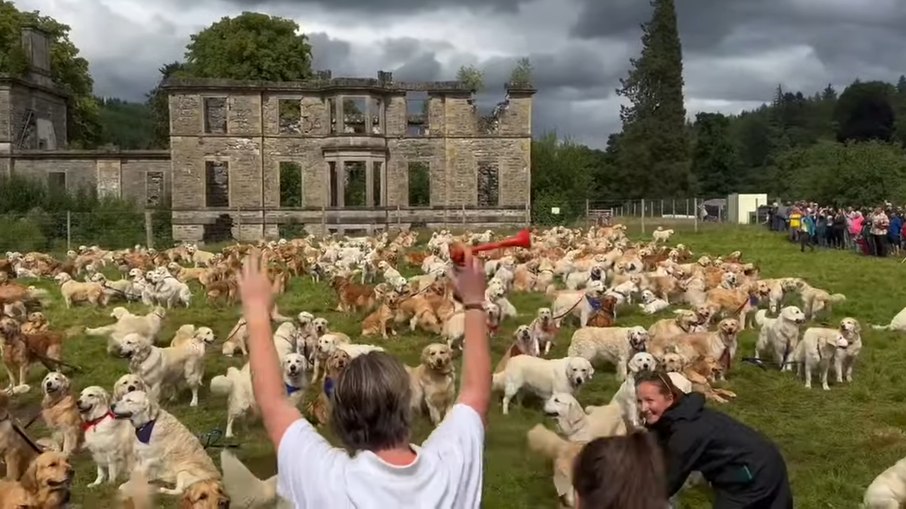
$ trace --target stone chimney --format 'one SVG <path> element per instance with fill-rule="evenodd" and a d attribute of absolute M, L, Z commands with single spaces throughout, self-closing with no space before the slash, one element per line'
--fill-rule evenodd
<path fill-rule="evenodd" d="M 48 34 L 39 28 L 32 26 L 22 28 L 21 37 L 21 41 L 23 49 L 29 62 L 28 79 L 33 82 L 42 86 L 53 87 L 53 82 L 51 76 L 50 39 Z"/>

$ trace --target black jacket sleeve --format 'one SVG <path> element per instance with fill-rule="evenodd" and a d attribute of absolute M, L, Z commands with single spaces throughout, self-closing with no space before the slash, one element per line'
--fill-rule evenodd
<path fill-rule="evenodd" d="M 680 425 L 674 427 L 673 432 L 664 447 L 664 451 L 666 463 L 668 494 L 672 496 L 682 488 L 689 475 L 695 470 L 699 459 L 707 446 L 707 439 L 691 425 Z"/>

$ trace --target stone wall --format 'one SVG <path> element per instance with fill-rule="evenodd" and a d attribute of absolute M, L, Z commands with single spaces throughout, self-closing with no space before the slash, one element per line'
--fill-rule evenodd
<path fill-rule="evenodd" d="M 148 202 L 149 191 L 154 194 L 161 190 L 164 197 L 170 193 L 171 179 L 171 167 L 168 151 L 134 151 L 112 152 L 90 151 L 37 151 L 13 153 L 9 159 L 9 173 L 34 178 L 46 183 L 52 173 L 64 173 L 66 189 L 73 192 L 85 187 L 96 189 L 99 195 L 130 199 L 136 202 L 139 207 L 154 207 L 158 204 Z M 3 174 L 3 158 L 0 158 L 0 174 Z"/>
<path fill-rule="evenodd" d="M 9 142 L 13 150 L 20 148 L 24 150 L 46 149 L 51 150 L 65 147 L 67 143 L 67 113 L 65 97 L 54 91 L 32 86 L 20 80 L 0 80 L 0 118 L 0 143 Z M 20 136 L 29 116 L 29 111 L 34 112 L 22 146 L 16 148 L 15 143 Z"/>

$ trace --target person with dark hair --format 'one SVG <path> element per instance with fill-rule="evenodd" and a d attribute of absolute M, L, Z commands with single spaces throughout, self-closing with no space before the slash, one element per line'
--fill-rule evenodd
<path fill-rule="evenodd" d="M 576 491 L 576 509 L 663 509 L 667 507 L 666 485 L 663 459 L 657 444 L 650 434 L 637 432 L 626 436 L 598 438 L 585 445 L 576 457 L 573 469 L 573 486 Z"/>
<path fill-rule="evenodd" d="M 277 492 L 295 508 L 356 507 L 362 509 L 446 508 L 451 509 L 471 509 L 481 507 L 484 437 L 491 392 L 491 358 L 483 305 L 486 283 L 483 269 L 478 261 L 459 270 L 455 276 L 456 293 L 460 296 L 465 315 L 465 335 L 463 353 L 461 385 L 457 401 L 421 447 L 412 445 L 412 395 L 409 375 L 402 362 L 386 352 L 372 352 L 354 357 L 335 381 L 332 393 L 331 425 L 345 448 L 335 448 L 315 430 L 288 398 L 272 336 L 270 312 L 273 307 L 273 296 L 266 263 L 262 265 L 259 252 L 254 251 L 244 263 L 239 285 L 244 315 L 249 331 L 249 359 L 254 394 L 269 438 L 277 450 Z"/>
<path fill-rule="evenodd" d="M 704 407 L 704 395 L 697 393 L 683 394 L 670 380 L 668 376 L 660 373 L 645 373 L 636 378 L 638 404 L 647 429 L 654 433 L 665 456 L 667 492 L 671 497 L 681 489 L 690 473 L 697 471 L 709 482 L 715 494 L 714 509 L 793 509 L 793 501 L 785 461 L 775 444 L 751 428 L 727 415 Z"/>

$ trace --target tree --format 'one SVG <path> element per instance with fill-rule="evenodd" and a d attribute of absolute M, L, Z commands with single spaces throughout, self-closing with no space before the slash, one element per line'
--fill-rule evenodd
<path fill-rule="evenodd" d="M 696 141 L 692 158 L 692 171 L 697 180 L 699 193 L 707 197 L 725 196 L 730 193 L 739 191 L 740 177 L 738 172 L 740 163 L 737 151 L 730 137 L 730 123 L 727 117 L 718 113 L 699 113 L 696 117 L 695 127 Z"/>
<path fill-rule="evenodd" d="M 192 77 L 244 80 L 283 81 L 301 80 L 311 76 L 311 47 L 306 36 L 300 33 L 300 26 L 291 19 L 251 12 L 244 12 L 235 18 L 225 17 L 191 37 L 185 56 L 187 70 Z"/>
<path fill-rule="evenodd" d="M 528 58 L 520 58 L 517 62 L 515 67 L 512 71 L 510 76 L 509 85 L 516 88 L 530 88 L 533 83 L 532 76 L 533 70 L 533 66 Z"/>
<path fill-rule="evenodd" d="M 175 61 L 158 68 L 161 76 L 157 86 L 148 93 L 146 103 L 150 111 L 152 125 L 150 146 L 153 148 L 169 148 L 169 102 L 167 93 L 162 87 L 163 83 L 168 79 L 172 77 L 182 76 L 188 74 L 185 64 Z"/>
<path fill-rule="evenodd" d="M 152 148 L 152 121 L 150 108 L 146 104 L 129 102 L 118 99 L 98 99 L 100 106 L 100 122 L 102 127 L 103 139 L 106 143 L 125 150 Z"/>
<path fill-rule="evenodd" d="M 891 101 L 896 89 L 888 83 L 877 81 L 861 83 L 857 80 L 841 94 L 834 111 L 834 119 L 837 124 L 837 140 L 842 142 L 851 140 L 858 141 L 876 140 L 889 141 L 893 138 L 895 122 L 895 116 Z"/>
<path fill-rule="evenodd" d="M 643 47 L 640 58 L 632 60 L 628 77 L 622 80 L 618 93 L 630 101 L 630 106 L 621 106 L 621 118 L 623 125 L 620 153 L 620 164 L 625 172 L 632 171 L 638 178 L 633 197 L 675 197 L 688 195 L 693 184 L 690 173 L 688 136 L 685 127 L 685 110 L 683 100 L 682 51 L 677 26 L 674 0 L 652 0 L 653 12 L 651 20 L 643 26 L 642 43 Z"/>
<path fill-rule="evenodd" d="M 48 34 L 50 44 L 51 76 L 56 84 L 72 95 L 68 105 L 69 117 L 67 123 L 69 144 L 78 148 L 92 148 L 98 145 L 101 139 L 98 104 L 93 95 L 93 81 L 89 73 L 89 68 L 87 60 L 79 56 L 79 51 L 69 39 L 70 27 L 38 12 L 22 12 L 16 9 L 12 2 L 0 0 L 0 73 L 7 73 L 16 76 L 22 76 L 28 72 L 28 60 L 21 43 L 21 30 L 27 26 L 34 26 Z"/>
<path fill-rule="evenodd" d="M 906 94 L 906 75 L 901 75 L 897 83 L 896 87 L 899 94 Z"/>
<path fill-rule="evenodd" d="M 590 190 L 593 184 L 592 176 L 596 163 L 600 158 L 600 152 L 568 140 L 559 140 L 555 133 L 549 133 L 532 143 L 531 153 L 532 163 L 532 222 L 543 224 L 570 222 L 580 217 L 585 212 L 585 199 L 590 198 Z M 554 215 L 550 212 L 553 207 L 560 207 L 560 215 Z"/>
<path fill-rule="evenodd" d="M 461 66 L 457 73 L 457 80 L 462 83 L 473 92 L 480 92 L 484 86 L 484 77 L 482 72 L 472 65 Z"/>

